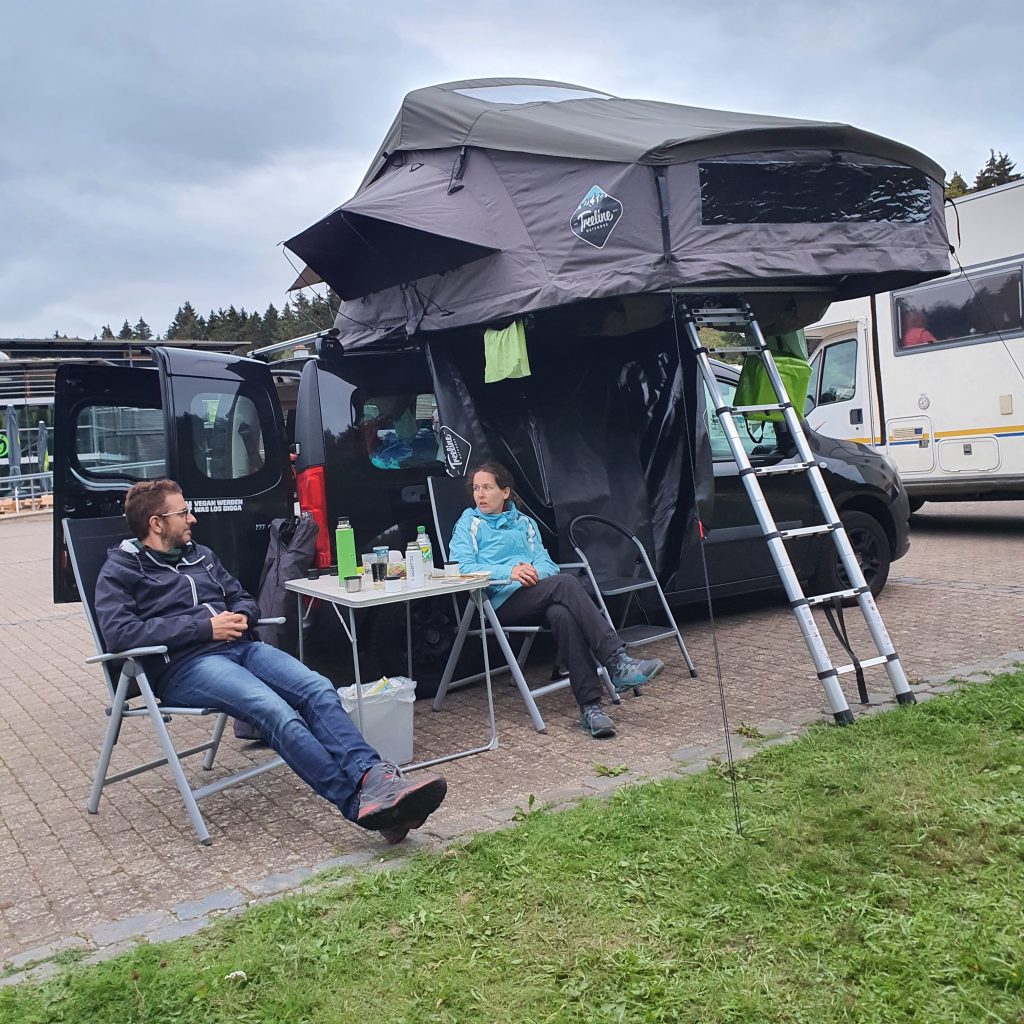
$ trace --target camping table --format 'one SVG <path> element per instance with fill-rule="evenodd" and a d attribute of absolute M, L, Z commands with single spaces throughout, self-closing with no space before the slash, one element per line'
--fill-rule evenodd
<path fill-rule="evenodd" d="M 308 612 L 303 613 L 302 597 L 318 599 L 330 603 L 350 641 L 352 652 L 357 701 L 357 726 L 362 729 L 363 720 L 360 664 L 357 643 L 356 611 L 391 604 L 405 603 L 408 662 L 408 676 L 413 679 L 411 603 L 424 598 L 465 593 L 477 607 L 479 615 L 490 733 L 487 744 L 405 766 L 405 770 L 419 769 L 494 749 L 498 746 L 491 681 L 491 674 L 485 628 L 485 608 L 489 604 L 484 590 L 493 583 L 490 578 L 432 578 L 422 588 L 394 593 L 374 588 L 348 593 L 334 575 L 311 579 L 298 579 L 286 581 L 285 588 L 297 594 L 299 621 L 299 659 L 304 662 L 303 623 Z M 445 668 L 453 670 L 464 646 L 465 632 L 460 632 Z"/>

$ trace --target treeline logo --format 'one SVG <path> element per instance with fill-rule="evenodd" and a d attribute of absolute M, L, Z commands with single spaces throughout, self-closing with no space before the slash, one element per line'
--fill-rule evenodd
<path fill-rule="evenodd" d="M 586 194 L 570 219 L 570 228 L 578 238 L 597 248 L 603 248 L 614 228 L 620 219 L 623 209 L 622 203 L 607 193 L 600 187 L 595 185 Z"/>
<path fill-rule="evenodd" d="M 454 476 L 465 476 L 472 449 L 471 444 L 447 426 L 441 426 L 441 432 L 442 442 L 450 474 Z"/>

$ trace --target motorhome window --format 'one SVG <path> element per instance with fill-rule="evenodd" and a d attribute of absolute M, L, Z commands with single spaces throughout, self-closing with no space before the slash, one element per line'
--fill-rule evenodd
<path fill-rule="evenodd" d="M 251 398 L 226 385 L 224 391 L 201 391 L 192 396 L 189 411 L 191 446 L 196 466 L 206 478 L 219 480 L 238 480 L 259 472 L 266 465 L 266 451 L 259 410 Z"/>
<path fill-rule="evenodd" d="M 1010 270 L 958 276 L 952 280 L 929 286 L 897 293 L 892 300 L 894 328 L 897 347 L 902 352 L 924 352 L 932 345 L 992 340 L 1005 333 L 1019 334 L 1024 326 L 1022 308 L 1022 274 L 1020 266 Z"/>
<path fill-rule="evenodd" d="M 369 395 L 358 390 L 353 399 L 356 411 L 356 422 L 369 461 L 375 468 L 383 470 L 398 470 L 415 467 L 427 467 L 444 461 L 440 442 L 436 400 L 433 394 Z"/>
<path fill-rule="evenodd" d="M 908 167 L 885 165 L 865 165 L 829 160 L 792 162 L 773 161 L 729 162 L 706 162 L 699 165 L 702 225 L 775 223 L 922 222 L 930 219 L 931 196 L 928 178 L 924 173 Z"/>
<path fill-rule="evenodd" d="M 737 415 L 734 419 L 741 442 L 748 456 L 755 457 L 774 455 L 778 447 L 774 423 L 759 421 L 748 421 Z M 732 460 L 732 454 L 721 421 L 714 411 L 714 403 L 705 386 L 705 414 L 707 421 L 712 456 L 715 461 Z M 718 387 L 724 401 L 729 405 L 733 400 L 736 389 L 736 384 L 718 380 Z"/>
<path fill-rule="evenodd" d="M 850 339 L 825 347 L 822 352 L 822 362 L 817 404 L 824 405 L 847 401 L 855 397 L 856 391 L 857 357 L 857 339 Z"/>
<path fill-rule="evenodd" d="M 163 415 L 160 410 L 126 406 L 88 405 L 78 409 L 74 433 L 74 458 L 78 469 L 89 477 L 139 480 L 159 478 L 166 475 L 166 444 Z"/>

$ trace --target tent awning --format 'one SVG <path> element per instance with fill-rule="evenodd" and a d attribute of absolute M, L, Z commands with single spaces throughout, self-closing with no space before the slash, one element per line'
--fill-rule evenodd
<path fill-rule="evenodd" d="M 469 189 L 461 188 L 448 194 L 449 176 L 434 167 L 415 163 L 392 170 L 332 213 L 286 242 L 285 246 L 308 264 L 291 288 L 300 288 L 321 280 L 329 284 L 342 299 L 351 299 L 402 283 L 445 272 L 501 251 L 485 212 Z"/>

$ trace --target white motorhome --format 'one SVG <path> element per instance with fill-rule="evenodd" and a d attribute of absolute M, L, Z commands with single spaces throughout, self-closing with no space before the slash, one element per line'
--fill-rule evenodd
<path fill-rule="evenodd" d="M 909 289 L 832 304 L 822 321 L 806 329 L 813 370 L 808 390 L 807 421 L 819 433 L 872 445 L 886 452 L 899 468 L 914 509 L 927 500 L 947 500 L 1024 498 L 1024 325 L 1022 289 L 1024 258 L 1024 180 L 955 199 L 946 209 L 949 238 L 955 250 L 951 275 Z"/>

